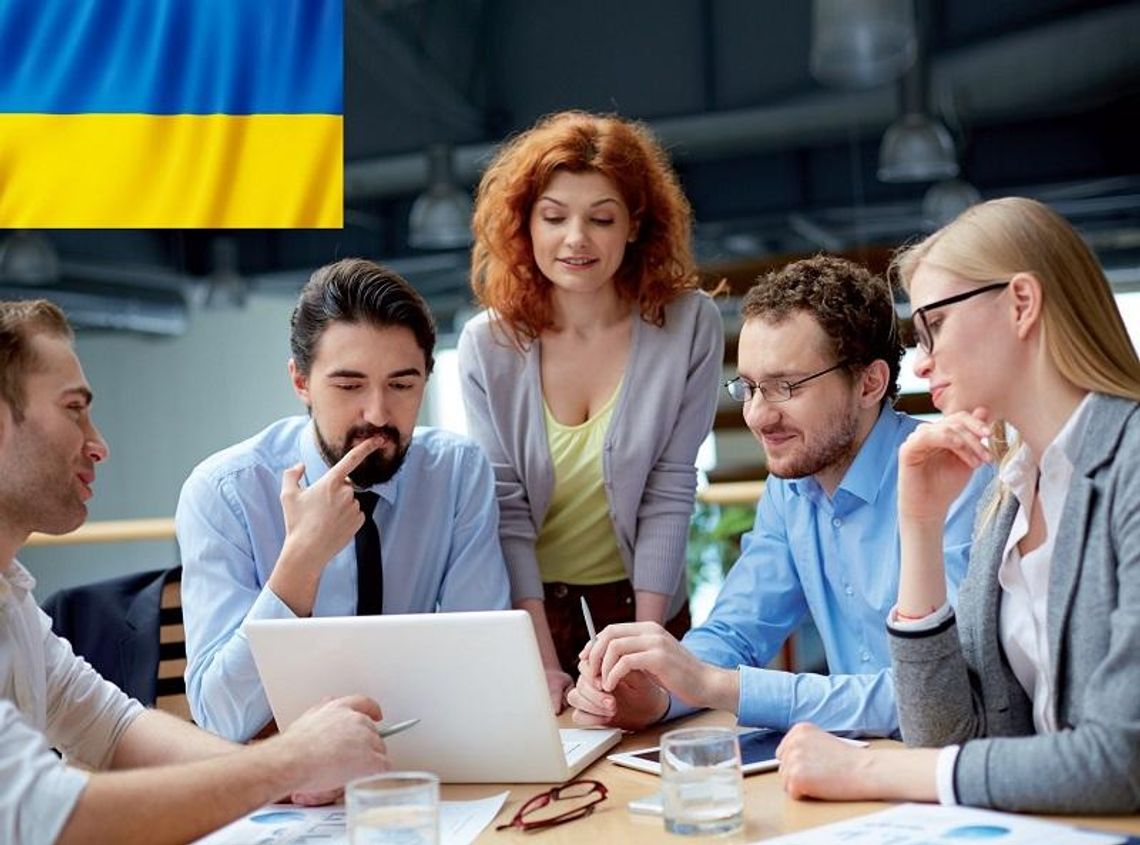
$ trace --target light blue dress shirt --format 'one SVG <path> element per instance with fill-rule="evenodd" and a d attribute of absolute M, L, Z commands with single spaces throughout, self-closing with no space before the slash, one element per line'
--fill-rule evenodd
<path fill-rule="evenodd" d="M 312 484 L 328 471 L 307 416 L 281 420 L 253 437 L 208 458 L 193 471 L 183 487 L 176 512 L 176 529 L 183 565 L 182 594 L 187 653 L 186 685 L 192 715 L 200 725 L 234 741 L 248 740 L 268 722 L 272 715 L 242 626 L 247 619 L 294 618 L 292 611 L 265 585 L 282 548 L 286 531 L 279 496 L 283 471 L 302 461 L 305 466 L 304 484 Z M 380 497 L 373 515 L 381 537 L 385 613 L 506 609 L 509 605 L 509 585 L 498 538 L 498 515 L 491 468 L 480 448 L 470 440 L 439 429 L 416 428 L 402 467 L 390 481 L 370 488 Z M 355 615 L 357 593 L 356 548 L 352 540 L 328 562 L 320 578 L 312 616 Z"/>
<path fill-rule="evenodd" d="M 781 729 L 806 720 L 831 730 L 848 730 L 871 735 L 897 734 L 898 726 L 886 626 L 887 613 L 897 600 L 900 558 L 897 524 L 897 449 L 919 422 L 885 407 L 832 498 L 813 477 L 791 480 L 769 477 L 759 504 L 753 530 L 742 537 L 742 554 L 729 573 L 708 621 L 686 634 L 682 643 L 704 662 L 740 671 L 739 723 Z M 944 549 L 950 602 L 955 602 L 957 585 L 965 573 L 977 502 L 993 471 L 983 467 L 975 475 L 948 515 Z M 764 668 L 809 611 L 822 639 L 830 674 L 791 673 Z M 674 699 L 668 718 L 690 711 Z"/>

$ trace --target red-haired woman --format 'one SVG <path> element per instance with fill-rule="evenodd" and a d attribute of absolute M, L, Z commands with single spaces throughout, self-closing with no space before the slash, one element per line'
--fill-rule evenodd
<path fill-rule="evenodd" d="M 713 421 L 723 354 L 723 323 L 711 298 L 699 291 L 690 246 L 691 211 L 663 150 L 645 127 L 614 117 L 567 111 L 544 119 L 503 146 L 481 180 L 475 210 L 472 286 L 485 311 L 466 324 L 458 348 L 469 431 L 489 454 L 496 475 L 502 546 L 511 578 L 514 605 L 531 613 L 555 711 L 561 710 L 587 636 L 579 599 L 585 596 L 598 627 L 616 622 L 655 621 L 679 636 L 689 627 L 684 553 L 696 487 L 695 457 Z"/>

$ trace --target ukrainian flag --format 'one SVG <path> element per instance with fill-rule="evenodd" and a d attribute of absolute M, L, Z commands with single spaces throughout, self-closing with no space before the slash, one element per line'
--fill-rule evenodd
<path fill-rule="evenodd" d="M 43 228 L 341 227 L 343 223 L 343 0 L 0 0 L 0 227 Z"/>

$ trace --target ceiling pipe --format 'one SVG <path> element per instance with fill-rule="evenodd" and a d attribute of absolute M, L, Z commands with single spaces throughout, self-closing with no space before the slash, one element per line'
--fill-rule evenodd
<path fill-rule="evenodd" d="M 111 296 L 82 289 L 77 285 L 54 285 L 40 290 L 36 295 L 49 299 L 64 311 L 72 325 L 77 328 L 129 331 L 160 336 L 177 336 L 185 333 L 189 324 L 188 307 L 181 297 L 145 295 L 142 291 L 132 294 Z M 27 290 L 0 284 L 0 299 L 22 299 L 28 296 Z"/>
<path fill-rule="evenodd" d="M 1136 33 L 1140 31 L 1140 4 L 1127 3 L 1068 17 L 1057 22 L 987 42 L 978 46 L 945 54 L 931 64 L 930 101 L 936 111 L 947 112 L 960 108 L 966 111 L 971 122 L 1002 117 L 1028 117 L 1080 110 L 1084 104 L 1080 98 L 1090 92 L 1117 92 L 1123 84 L 1133 85 L 1140 68 L 1140 51 Z"/>
<path fill-rule="evenodd" d="M 975 124 L 1003 117 L 1055 113 L 1088 91 L 1111 91 L 1116 83 L 1140 73 L 1140 50 L 1135 50 L 1135 32 L 1140 31 L 1140 4 L 1121 4 L 1066 18 L 1062 21 L 996 39 L 940 56 L 930 63 L 932 101 L 937 108 L 950 96 Z M 868 136 L 881 133 L 897 115 L 896 94 L 890 87 L 856 92 L 810 94 L 775 106 L 705 114 L 650 122 L 651 127 L 677 160 L 702 160 L 849 138 L 853 126 Z M 426 188 L 429 170 L 421 152 L 345 164 L 345 200 L 414 194 Z M 455 148 L 455 178 L 462 184 L 474 184 L 492 156 L 497 145 L 484 143 Z"/>

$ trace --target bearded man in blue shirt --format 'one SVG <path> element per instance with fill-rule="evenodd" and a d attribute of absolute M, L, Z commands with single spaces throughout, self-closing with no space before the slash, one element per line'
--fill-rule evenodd
<path fill-rule="evenodd" d="M 497 533 L 498 516 L 491 466 L 476 443 L 446 431 L 414 427 L 434 360 L 435 326 L 426 304 L 416 291 L 394 272 L 360 259 L 345 259 L 317 270 L 303 289 L 292 319 L 290 378 L 309 415 L 282 419 L 247 440 L 213 455 L 195 468 L 183 487 L 175 516 L 183 566 L 182 591 L 187 651 L 187 694 L 196 722 L 231 740 L 248 740 L 271 722 L 271 712 L 242 626 L 249 619 L 506 609 L 510 591 Z"/>
<path fill-rule="evenodd" d="M 897 521 L 897 449 L 919 422 L 893 410 L 902 351 L 889 284 L 858 265 L 835 257 L 820 256 L 790 264 L 760 280 L 743 299 L 737 377 L 726 385 L 731 396 L 743 404 L 744 420 L 765 451 L 769 475 L 752 531 L 743 537 L 741 556 L 732 568 L 708 620 L 678 641 L 657 625 L 642 623 L 609 626 L 582 652 L 581 677 L 568 699 L 580 724 L 608 724 L 633 729 L 707 707 L 735 712 L 740 723 L 784 730 L 799 721 L 870 735 L 891 735 L 899 731 L 884 619 L 897 596 L 899 565 Z M 965 570 L 977 500 L 992 473 L 980 469 L 947 518 L 945 554 L 950 601 Z M 808 612 L 820 633 L 830 670 L 826 675 L 764 669 Z"/>

